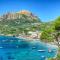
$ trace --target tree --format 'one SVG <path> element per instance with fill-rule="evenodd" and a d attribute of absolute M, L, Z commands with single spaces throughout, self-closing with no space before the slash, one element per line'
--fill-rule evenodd
<path fill-rule="evenodd" d="M 60 17 L 58 17 L 55 21 L 54 23 L 55 27 L 55 38 L 58 43 L 59 43 L 59 38 L 58 40 L 60 33 Z"/>
<path fill-rule="evenodd" d="M 50 60 L 54 60 L 56 59 L 50 58 L 47 59 Z"/>
<path fill-rule="evenodd" d="M 50 41 L 54 39 L 59 43 L 59 39 L 58 39 L 60 35 L 60 17 L 58 17 L 55 21 L 51 22 L 50 26 L 48 23 L 41 35 L 41 40 L 46 41 Z"/>
<path fill-rule="evenodd" d="M 52 33 L 54 32 L 53 25 L 52 27 L 46 28 L 42 33 L 40 37 L 41 40 L 47 42 L 52 42 L 54 38 L 53 34 Z"/>

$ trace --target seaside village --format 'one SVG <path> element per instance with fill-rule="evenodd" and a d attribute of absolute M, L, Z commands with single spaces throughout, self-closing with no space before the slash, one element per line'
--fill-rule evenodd
<path fill-rule="evenodd" d="M 29 30 L 28 35 L 25 35 L 23 32 L 23 35 L 19 34 L 20 37 L 31 39 L 39 39 L 41 34 L 39 31 L 30 31 Z"/>
<path fill-rule="evenodd" d="M 23 33 L 18 35 L 15 37 L 21 38 L 32 39 L 40 39 L 40 35 L 41 35 L 40 31 L 28 31 L 27 36 L 23 31 Z M 8 34 L 8 36 L 12 36 L 11 34 Z M 16 35 L 13 35 L 14 38 L 15 36 Z M 4 35 L 3 33 L 2 35 Z"/>

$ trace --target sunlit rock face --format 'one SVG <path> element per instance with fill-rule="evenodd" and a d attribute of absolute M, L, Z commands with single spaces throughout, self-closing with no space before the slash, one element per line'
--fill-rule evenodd
<path fill-rule="evenodd" d="M 18 12 L 12 13 L 14 12 L 8 12 L 0 17 L 2 19 L 9 19 L 7 20 L 14 19 L 19 19 L 24 16 L 21 15 L 24 15 L 28 17 L 29 18 L 34 19 L 38 18 L 36 15 L 31 12 L 26 10 L 23 10 Z"/>
<path fill-rule="evenodd" d="M 23 10 L 17 13 L 24 14 L 32 14 L 30 12 L 26 10 Z"/>

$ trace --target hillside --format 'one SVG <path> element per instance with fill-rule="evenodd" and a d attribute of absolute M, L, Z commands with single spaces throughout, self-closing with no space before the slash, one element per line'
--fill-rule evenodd
<path fill-rule="evenodd" d="M 28 11 L 23 10 L 23 11 L 18 12 L 14 13 L 9 13 L 5 14 L 0 17 L 0 34 L 18 34 L 24 32 L 22 31 L 26 32 L 28 30 L 39 30 L 41 22 L 39 18 L 32 13 Z"/>

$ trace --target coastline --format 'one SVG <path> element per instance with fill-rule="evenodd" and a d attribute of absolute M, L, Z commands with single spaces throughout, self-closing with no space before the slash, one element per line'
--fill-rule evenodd
<path fill-rule="evenodd" d="M 38 42 L 36 41 L 43 43 L 47 45 L 47 47 L 53 48 L 58 48 L 58 46 L 53 42 L 47 42 L 49 43 L 43 42 L 39 39 L 27 38 L 19 36 L 15 38 L 19 38 L 20 39 L 21 38 L 26 40 L 27 41 L 31 41 Z M 52 46 L 53 47 L 51 47 L 51 46 Z"/>
<path fill-rule="evenodd" d="M 20 36 L 15 36 L 11 35 L 10 37 L 14 37 L 20 39 L 24 39 L 25 42 L 25 40 L 28 41 L 33 41 L 33 43 L 38 42 L 40 42 L 47 45 L 47 47 L 52 48 L 53 48 L 57 49 L 56 54 L 53 58 L 55 59 L 57 57 L 58 51 L 58 46 L 52 42 L 52 43 L 47 42 L 49 43 L 43 42 L 39 39 L 37 39 L 27 38 Z M 7 35 L 1 35 L 4 36 L 9 36 Z"/>
<path fill-rule="evenodd" d="M 51 43 L 46 43 L 48 47 L 49 46 L 51 48 L 52 48 L 55 47 L 53 48 L 58 48 L 57 44 L 56 46 L 53 42 Z M 50 46 L 52 45 L 52 47 Z M 53 43 L 54 44 L 52 44 L 52 43 Z"/>
<path fill-rule="evenodd" d="M 58 46 L 53 42 L 43 42 L 39 39 L 34 38 L 36 39 L 28 37 L 22 35 L 18 36 L 14 36 L 11 34 L 7 34 L 9 35 L 0 35 L 1 36 L 6 36 L 13 37 L 26 40 L 27 41 L 39 41 L 45 44 L 47 44 L 47 46 L 51 47 L 51 44 L 53 48 L 54 47 L 58 48 Z"/>
<path fill-rule="evenodd" d="M 45 44 L 47 44 L 47 46 L 51 47 L 51 44 L 53 48 L 54 47 L 58 48 L 58 46 L 53 42 L 43 42 L 39 39 L 29 38 L 31 37 L 26 37 L 22 35 L 18 36 L 14 36 L 10 34 L 8 35 L 0 35 L 1 36 L 8 36 L 17 38 L 26 40 L 27 41 L 39 41 Z"/>
<path fill-rule="evenodd" d="M 58 46 L 56 44 L 54 44 L 54 42 L 50 42 L 50 43 L 48 42 L 47 44 L 46 42 L 42 42 L 40 39 L 32 39 L 31 37 L 29 40 L 28 38 L 24 38 L 22 37 L 22 39 L 28 40 L 27 41 L 40 42 L 47 45 L 48 48 L 48 47 L 53 49 L 56 49 L 57 51 L 56 51 L 56 55 L 52 58 L 55 59 L 57 57 L 57 54 L 58 54 Z M 17 38 L 21 38 L 21 37 L 17 37 Z"/>

